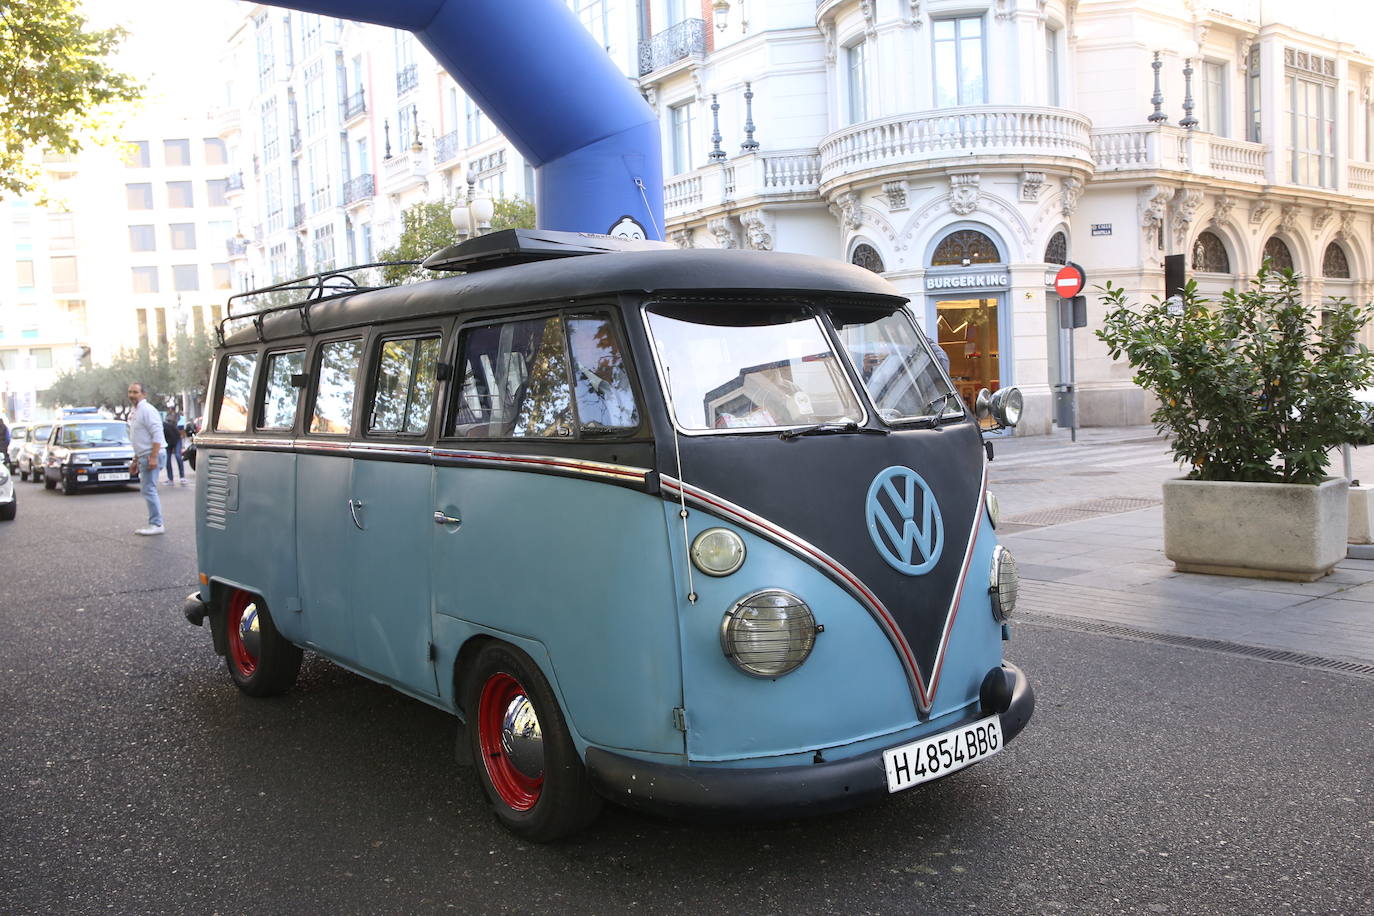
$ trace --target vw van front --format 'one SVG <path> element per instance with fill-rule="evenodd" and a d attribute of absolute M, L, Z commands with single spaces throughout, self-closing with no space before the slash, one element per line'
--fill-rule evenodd
<path fill-rule="evenodd" d="M 665 766 L 589 748 L 586 763 L 596 785 L 611 798 L 649 810 L 766 816 L 844 808 L 951 773 L 994 754 L 1021 731 L 1033 712 L 1034 696 L 1024 673 L 1001 658 L 1016 600 L 1016 563 L 996 541 L 979 414 L 1013 426 L 1020 408 L 1016 389 L 962 399 L 899 297 L 855 295 L 708 294 L 650 298 L 642 307 L 643 322 L 671 424 L 659 439 L 660 476 L 668 525 L 674 532 L 680 610 L 686 767 Z"/>

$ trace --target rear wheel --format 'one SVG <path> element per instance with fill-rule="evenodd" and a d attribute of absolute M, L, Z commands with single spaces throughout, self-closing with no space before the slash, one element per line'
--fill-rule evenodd
<path fill-rule="evenodd" d="M 29 472 L 21 467 L 19 469 L 19 476 L 22 481 L 28 481 L 29 477 Z"/>
<path fill-rule="evenodd" d="M 277 631 L 264 601 L 257 596 L 236 588 L 229 595 L 225 613 L 226 663 L 231 677 L 240 690 L 251 696 L 262 697 L 278 695 L 290 689 L 297 677 L 302 659 L 302 650 L 288 641 Z"/>
<path fill-rule="evenodd" d="M 56 488 L 58 481 L 48 474 L 46 469 L 43 469 L 38 472 L 42 475 L 42 481 L 45 489 L 52 490 Z"/>
<path fill-rule="evenodd" d="M 545 842 L 567 836 L 588 825 L 599 813 L 602 802 L 592 789 L 551 687 L 531 659 L 514 647 L 494 642 L 481 651 L 465 684 L 464 707 L 469 717 L 466 732 L 477 774 L 500 822 L 514 833 L 527 840 Z"/>

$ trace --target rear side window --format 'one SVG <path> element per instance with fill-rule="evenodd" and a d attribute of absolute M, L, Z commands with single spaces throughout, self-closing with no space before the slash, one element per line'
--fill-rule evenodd
<path fill-rule="evenodd" d="M 240 353 L 227 356 L 224 361 L 223 386 L 217 414 L 216 431 L 241 432 L 247 429 L 253 379 L 257 358 L 257 353 Z"/>
<path fill-rule="evenodd" d="M 259 427 L 266 429 L 288 429 L 293 426 L 301 388 L 294 385 L 292 377 L 304 372 L 304 350 L 269 354 L 268 358 L 267 375 Z"/>
<path fill-rule="evenodd" d="M 346 434 L 351 430 L 357 373 L 362 354 L 362 340 L 354 339 L 327 343 L 321 346 L 315 399 L 309 429 L 311 433 Z"/>
<path fill-rule="evenodd" d="M 562 321 L 559 315 L 472 328 L 464 333 L 460 349 L 459 371 L 462 376 L 449 435 L 477 438 L 511 438 L 572 436 L 573 413 Z"/>
<path fill-rule="evenodd" d="M 441 339 L 436 336 L 427 336 L 383 341 L 378 361 L 374 389 L 374 398 L 368 430 L 373 433 L 410 434 L 421 435 L 428 431 L 437 378 L 436 370 Z"/>
<path fill-rule="evenodd" d="M 576 405 L 582 435 L 613 434 L 635 428 L 639 425 L 639 415 L 624 355 L 624 349 L 613 323 L 605 316 L 570 316 L 567 321 L 569 348 L 572 364 Z"/>

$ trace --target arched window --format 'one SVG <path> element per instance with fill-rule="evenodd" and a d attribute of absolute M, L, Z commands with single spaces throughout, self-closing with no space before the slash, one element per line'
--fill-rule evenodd
<path fill-rule="evenodd" d="M 996 246 L 988 236 L 976 230 L 964 229 L 950 233 L 939 243 L 932 257 L 931 266 L 965 266 L 973 264 L 999 263 L 1001 259 Z"/>
<path fill-rule="evenodd" d="M 885 267 L 880 255 L 875 248 L 865 243 L 859 243 L 855 248 L 851 257 L 851 263 L 876 273 L 884 273 Z"/>
<path fill-rule="evenodd" d="M 1054 234 L 1049 241 L 1045 250 L 1044 259 L 1045 263 L 1067 265 L 1067 237 L 1062 231 Z"/>
<path fill-rule="evenodd" d="M 1265 244 L 1263 251 L 1263 258 L 1268 259 L 1273 269 L 1294 269 L 1294 262 L 1289 247 L 1279 237 L 1271 237 Z"/>
<path fill-rule="evenodd" d="M 1323 276 L 1327 278 L 1340 279 L 1349 279 L 1351 275 L 1348 260 L 1342 248 L 1337 243 L 1333 242 L 1326 247 L 1323 259 Z"/>
<path fill-rule="evenodd" d="M 1192 254 L 1192 269 L 1199 272 L 1220 273 L 1230 273 L 1231 269 L 1227 252 L 1221 240 L 1213 233 L 1205 231 L 1200 233 L 1194 244 Z"/>

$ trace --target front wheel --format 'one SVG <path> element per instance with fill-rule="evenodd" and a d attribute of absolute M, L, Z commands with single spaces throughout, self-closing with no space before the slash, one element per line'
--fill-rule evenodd
<path fill-rule="evenodd" d="M 288 641 L 277 631 L 264 601 L 257 596 L 236 588 L 229 595 L 225 616 L 226 664 L 232 679 L 241 691 L 251 696 L 262 697 L 278 695 L 290 689 L 295 683 L 302 660 L 302 650 Z"/>
<path fill-rule="evenodd" d="M 593 822 L 603 803 L 592 789 L 550 685 L 530 658 L 510 645 L 492 643 L 481 651 L 465 684 L 464 705 L 468 720 L 466 733 L 477 774 L 499 820 L 516 835 L 535 842 L 546 842 L 567 836 Z"/>
<path fill-rule="evenodd" d="M 63 472 L 61 480 L 63 494 L 69 496 L 77 493 L 77 485 L 74 479 L 69 475 Z"/>

